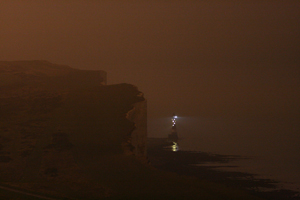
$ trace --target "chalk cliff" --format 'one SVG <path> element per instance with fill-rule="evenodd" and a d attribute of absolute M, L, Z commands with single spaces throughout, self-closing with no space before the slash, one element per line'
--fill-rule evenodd
<path fill-rule="evenodd" d="M 146 161 L 147 116 L 146 100 L 136 87 L 129 84 L 106 85 L 106 72 L 102 71 L 82 70 L 60 65 L 53 64 L 47 61 L 1 61 L 0 66 L 0 170 L 0 182 L 30 190 L 40 191 L 39 187 L 45 187 L 54 194 L 72 193 L 73 187 L 77 187 L 75 194 L 80 196 L 89 191 L 97 189 L 101 190 L 97 197 L 108 195 L 109 189 L 100 184 L 96 183 L 91 187 L 87 182 L 93 182 L 95 176 L 100 176 L 99 169 L 104 172 L 107 167 L 114 168 L 125 162 L 121 161 L 132 156 L 139 160 Z M 63 191 L 54 185 L 63 183 L 68 188 Z"/>
<path fill-rule="evenodd" d="M 148 101 L 144 100 L 133 104 L 133 108 L 128 112 L 126 118 L 134 123 L 134 128 L 128 138 L 123 142 L 125 154 L 132 154 L 144 160 L 146 159 L 147 155 L 146 147 L 147 139 L 147 102 Z M 141 92 L 139 95 L 141 98 L 143 95 Z"/>

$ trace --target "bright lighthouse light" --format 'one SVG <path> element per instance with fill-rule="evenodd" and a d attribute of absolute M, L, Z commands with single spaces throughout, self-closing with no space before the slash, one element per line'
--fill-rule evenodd
<path fill-rule="evenodd" d="M 168 140 L 170 141 L 177 142 L 178 138 L 177 130 L 176 125 L 176 123 L 177 115 L 176 115 L 173 113 L 171 121 L 172 121 L 172 125 L 171 132 L 168 136 Z M 176 150 L 176 146 L 175 144 L 173 150 Z"/>
<path fill-rule="evenodd" d="M 176 120 L 177 116 L 174 115 L 172 119 L 172 126 L 175 126 L 176 122 Z"/>

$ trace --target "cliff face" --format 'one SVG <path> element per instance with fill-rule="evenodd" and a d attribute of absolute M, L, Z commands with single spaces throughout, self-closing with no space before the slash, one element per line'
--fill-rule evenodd
<path fill-rule="evenodd" d="M 19 187 L 37 191 L 41 188 L 48 188 L 47 191 L 59 195 L 63 194 L 79 196 L 89 192 L 97 198 L 106 196 L 112 190 L 105 184 L 100 184 L 98 180 L 109 182 L 105 177 L 109 174 L 110 177 L 117 173 L 123 164 L 123 169 L 127 169 L 132 157 L 146 159 L 146 137 L 147 133 L 146 102 L 142 94 L 136 87 L 129 84 L 106 85 L 106 73 L 102 71 L 79 70 L 64 66 L 52 64 L 46 61 L 17 61 L 15 62 L 0 62 L 0 171 L 6 173 L 0 173 L 0 183 L 6 182 Z M 100 190 L 96 195 L 91 191 Z M 125 142 L 130 150 L 124 148 Z"/>
<path fill-rule="evenodd" d="M 139 157 L 139 158 L 146 159 L 147 155 L 146 147 L 147 139 L 147 102 L 145 99 L 144 101 L 138 102 L 134 104 L 133 103 L 133 107 L 127 114 L 127 119 L 133 122 L 134 122 L 135 125 L 130 136 L 127 139 L 123 145 L 128 147 L 125 149 L 125 153 L 128 154 L 133 154 Z"/>

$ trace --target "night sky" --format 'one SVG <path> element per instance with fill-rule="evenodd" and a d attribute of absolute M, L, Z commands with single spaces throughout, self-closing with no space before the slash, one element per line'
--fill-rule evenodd
<path fill-rule="evenodd" d="M 299 117 L 300 105 L 300 0 L 260 0 L 193 0 L 135 0 L 97 0 L 84 1 L 80 0 L 0 0 L 0 60 L 46 60 L 58 64 L 65 64 L 75 68 L 86 69 L 100 69 L 108 72 L 108 84 L 127 82 L 138 86 L 148 100 L 148 115 L 150 124 L 154 125 L 156 120 L 170 118 L 173 112 L 185 117 L 247 117 L 264 116 L 268 117 L 291 116 Z M 150 135 L 154 129 L 149 128 Z"/>

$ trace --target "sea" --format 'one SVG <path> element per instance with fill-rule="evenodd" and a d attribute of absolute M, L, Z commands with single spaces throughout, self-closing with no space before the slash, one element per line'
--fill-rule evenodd
<path fill-rule="evenodd" d="M 179 137 L 178 148 L 181 151 L 195 151 L 206 152 L 214 154 L 229 155 L 236 155 L 248 159 L 238 159 L 222 165 L 218 164 L 218 167 L 214 170 L 222 170 L 244 172 L 253 174 L 256 178 L 269 179 L 277 182 L 277 190 L 286 189 L 300 192 L 300 118 L 296 117 L 267 117 L 253 118 L 213 117 L 179 117 L 177 121 L 177 129 Z M 166 133 L 167 135 L 166 127 L 163 127 L 164 131 L 151 135 L 153 137 L 161 137 Z M 214 163 L 207 162 L 198 165 L 214 166 Z M 159 122 L 152 122 L 152 124 L 161 125 L 166 119 Z"/>

